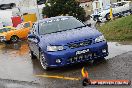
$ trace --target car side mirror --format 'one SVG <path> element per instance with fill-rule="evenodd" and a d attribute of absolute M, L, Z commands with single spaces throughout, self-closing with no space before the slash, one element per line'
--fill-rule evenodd
<path fill-rule="evenodd" d="M 34 42 L 35 43 L 39 43 L 40 41 L 39 37 L 33 34 L 29 34 L 28 37 L 28 41 Z"/>

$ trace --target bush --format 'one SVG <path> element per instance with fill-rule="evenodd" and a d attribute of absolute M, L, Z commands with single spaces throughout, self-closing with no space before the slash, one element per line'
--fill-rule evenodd
<path fill-rule="evenodd" d="M 85 14 L 86 14 L 83 8 L 79 6 L 80 3 L 75 0 L 50 0 L 46 3 L 46 7 L 43 8 L 43 12 L 42 12 L 44 16 L 46 15 L 48 17 L 52 17 L 62 15 L 66 15 L 73 16 L 77 18 L 82 21 L 85 21 Z"/>

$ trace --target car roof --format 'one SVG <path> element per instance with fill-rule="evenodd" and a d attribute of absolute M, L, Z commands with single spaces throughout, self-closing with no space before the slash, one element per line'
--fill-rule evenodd
<path fill-rule="evenodd" d="M 51 20 L 59 19 L 64 18 L 72 18 L 74 16 L 57 16 L 55 17 L 45 18 L 41 20 L 40 20 L 36 23 L 40 22 L 38 23 L 45 22 Z"/>

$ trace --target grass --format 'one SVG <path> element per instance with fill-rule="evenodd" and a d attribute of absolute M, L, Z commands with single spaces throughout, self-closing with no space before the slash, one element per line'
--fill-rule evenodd
<path fill-rule="evenodd" d="M 113 40 L 114 41 L 132 41 L 132 15 L 129 16 L 120 18 L 112 21 L 108 22 L 100 27 L 99 28 L 100 31 L 104 34 L 105 38 L 109 41 Z"/>

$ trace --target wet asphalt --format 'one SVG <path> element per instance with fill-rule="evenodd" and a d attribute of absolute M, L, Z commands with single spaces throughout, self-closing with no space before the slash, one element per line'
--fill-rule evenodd
<path fill-rule="evenodd" d="M 41 66 L 39 60 L 35 59 L 36 60 L 31 60 L 30 57 L 28 45 L 26 41 L 20 41 L 19 43 L 13 44 L 0 44 L 0 88 L 82 88 L 82 79 L 81 70 L 84 66 L 87 71 L 88 71 L 90 80 L 91 79 L 125 79 L 132 80 L 132 43 L 126 44 L 125 43 L 121 44 L 116 42 L 108 42 L 109 48 L 109 56 L 104 60 L 96 62 L 90 62 L 82 63 L 66 67 L 56 68 L 52 69 L 49 71 L 44 71 Z M 88 86 L 84 88 L 132 88 L 132 85 L 129 86 L 127 85 L 123 86 Z M 65 77 L 72 78 L 76 78 L 81 80 L 75 80 L 65 79 Z M 60 78 L 56 78 L 44 77 L 46 76 L 53 76 L 62 77 Z"/>

